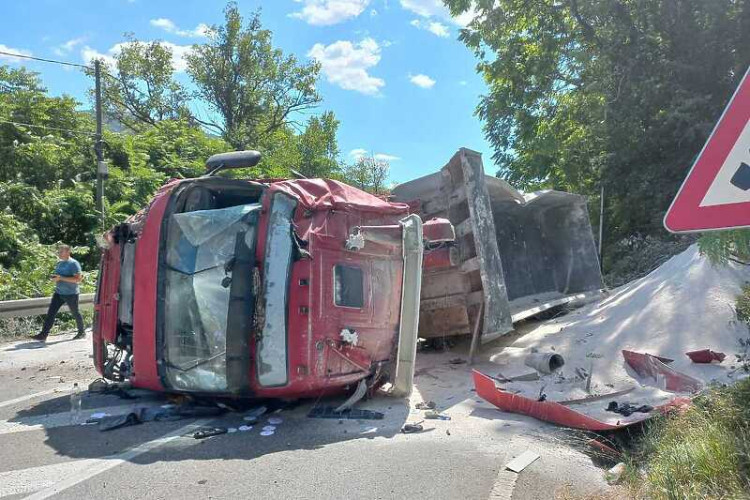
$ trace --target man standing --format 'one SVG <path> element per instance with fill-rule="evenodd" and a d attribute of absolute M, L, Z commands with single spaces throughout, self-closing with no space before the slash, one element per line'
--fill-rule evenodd
<path fill-rule="evenodd" d="M 58 248 L 59 260 L 55 267 L 55 272 L 51 278 L 56 284 L 43 327 L 40 333 L 32 337 L 32 339 L 44 342 L 48 335 L 54 323 L 56 315 L 62 305 L 67 304 L 76 321 L 78 332 L 72 340 L 85 338 L 83 319 L 79 311 L 79 284 L 82 280 L 82 270 L 79 262 L 72 258 L 70 246 L 61 244 Z"/>

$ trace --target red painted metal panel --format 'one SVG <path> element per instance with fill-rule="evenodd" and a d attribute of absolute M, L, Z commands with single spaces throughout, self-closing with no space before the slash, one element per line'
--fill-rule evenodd
<path fill-rule="evenodd" d="M 504 411 L 526 415 L 544 421 L 567 427 L 595 431 L 616 430 L 650 418 L 654 413 L 646 414 L 634 420 L 615 425 L 603 422 L 568 407 L 552 401 L 538 401 L 515 394 L 509 393 L 497 387 L 494 380 L 483 373 L 473 370 L 473 378 L 477 394 L 484 399 Z M 669 403 L 656 407 L 655 411 L 663 413 L 684 408 L 692 403 L 689 398 L 676 398 Z"/>
<path fill-rule="evenodd" d="M 120 257 L 121 245 L 112 243 L 110 247 L 102 252 L 100 263 L 100 271 L 101 275 L 94 307 L 95 313 L 95 320 L 92 330 L 92 336 L 95 368 L 102 375 L 105 361 L 106 343 L 114 343 L 117 333 L 117 326 L 119 298 L 118 294 L 120 277 Z"/>
<path fill-rule="evenodd" d="M 672 392 L 696 392 L 703 388 L 703 383 L 699 380 L 677 371 L 668 366 L 657 357 L 646 353 L 640 353 L 624 350 L 621 352 L 627 364 L 641 377 L 648 378 L 652 378 L 657 386 L 661 389 Z"/>
<path fill-rule="evenodd" d="M 133 318 L 133 356 L 134 372 L 131 378 L 133 386 L 155 390 L 164 390 L 157 371 L 156 346 L 156 330 L 157 286 L 161 225 L 171 192 L 179 181 L 173 181 L 163 187 L 157 194 L 150 206 L 136 247 L 135 258 Z"/>

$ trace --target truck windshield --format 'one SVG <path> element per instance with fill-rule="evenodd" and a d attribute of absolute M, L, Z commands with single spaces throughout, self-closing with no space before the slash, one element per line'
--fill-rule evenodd
<path fill-rule="evenodd" d="M 169 385 L 175 389 L 212 392 L 224 392 L 228 391 L 227 368 L 227 331 L 232 283 L 236 280 L 252 280 L 252 276 L 235 275 L 234 268 L 238 258 L 238 252 L 255 252 L 257 218 L 261 206 L 257 204 L 249 204 L 220 209 L 173 214 L 169 224 L 166 252 L 164 314 L 164 352 L 165 372 Z"/>

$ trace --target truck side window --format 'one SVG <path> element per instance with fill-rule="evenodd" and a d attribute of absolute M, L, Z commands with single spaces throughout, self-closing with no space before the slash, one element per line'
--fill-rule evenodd
<path fill-rule="evenodd" d="M 362 269 L 357 267 L 341 265 L 334 266 L 334 301 L 336 306 L 358 308 L 362 308 L 364 304 L 363 274 Z"/>

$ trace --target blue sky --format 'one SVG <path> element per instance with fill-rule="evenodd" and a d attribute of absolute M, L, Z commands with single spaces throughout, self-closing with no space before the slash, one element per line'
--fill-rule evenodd
<path fill-rule="evenodd" d="M 323 101 L 318 111 L 333 110 L 341 123 L 338 139 L 343 159 L 349 160 L 365 151 L 391 161 L 391 179 L 399 183 L 438 170 L 459 147 L 465 146 L 483 153 L 487 173 L 496 171 L 490 160 L 492 151 L 483 136 L 480 121 L 473 115 L 479 96 L 487 91 L 482 79 L 475 72 L 476 58 L 456 37 L 466 19 L 452 19 L 439 0 L 239 0 L 238 4 L 243 15 L 261 7 L 264 26 L 274 32 L 274 44 L 286 53 L 293 53 L 301 60 L 318 59 L 323 66 L 319 87 Z M 162 40 L 173 48 L 179 80 L 188 82 L 180 56 L 194 43 L 202 42 L 203 26 L 222 22 L 225 2 L 201 0 L 67 0 L 28 0 L 21 2 L 4 2 L 0 25 L 0 50 L 82 63 L 97 55 L 112 56 L 128 31 L 141 40 Z M 66 93 L 86 102 L 90 81 L 77 71 L 55 65 L 0 56 L 0 64 L 23 65 L 40 72 L 44 82 L 53 94 Z"/>

